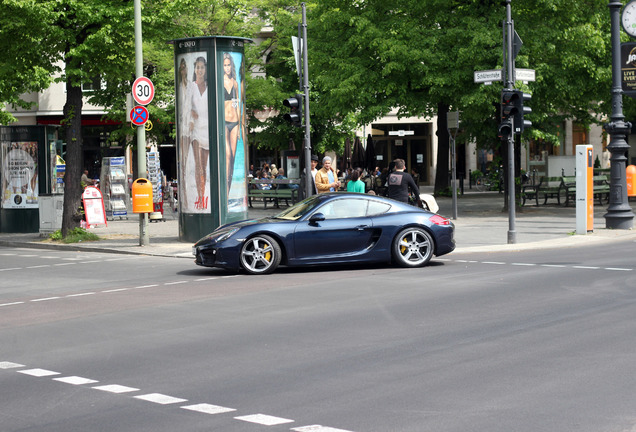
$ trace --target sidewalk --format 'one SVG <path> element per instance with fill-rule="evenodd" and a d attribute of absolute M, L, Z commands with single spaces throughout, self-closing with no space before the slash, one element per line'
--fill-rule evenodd
<path fill-rule="evenodd" d="M 552 204 L 536 206 L 527 206 L 516 212 L 515 222 L 516 244 L 508 244 L 509 218 L 508 211 L 503 211 L 504 196 L 495 192 L 468 192 L 458 198 L 458 218 L 453 221 L 456 227 L 455 236 L 457 247 L 456 252 L 514 250 L 534 248 L 565 247 L 583 244 L 598 244 L 619 239 L 636 239 L 636 230 L 606 230 L 604 215 L 607 211 L 607 204 L 601 207 L 595 202 L 594 232 L 586 235 L 576 235 L 576 207 Z M 150 222 L 148 227 L 149 245 L 139 247 L 139 216 L 131 214 L 128 220 L 109 221 L 107 226 L 90 229 L 103 239 L 96 242 L 77 243 L 68 245 L 53 243 L 36 233 L 22 234 L 0 233 L 0 246 L 60 249 L 90 252 L 104 252 L 192 258 L 192 243 L 180 241 L 178 235 L 178 215 L 167 208 L 163 221 Z M 269 208 L 264 211 L 260 203 L 256 203 L 254 208 L 249 209 L 249 217 L 255 219 L 273 215 L 281 210 Z M 452 215 L 452 198 L 441 197 L 437 200 L 440 207 L 440 214 L 447 216 Z M 632 209 L 636 207 L 636 202 L 630 202 Z"/>

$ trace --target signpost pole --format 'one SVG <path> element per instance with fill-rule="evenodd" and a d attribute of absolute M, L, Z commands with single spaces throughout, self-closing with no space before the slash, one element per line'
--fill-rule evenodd
<path fill-rule="evenodd" d="M 143 61 L 142 38 L 141 11 L 141 0 L 134 0 L 134 17 L 135 51 L 135 65 L 136 77 L 139 78 L 143 76 Z M 147 178 L 146 153 L 146 145 L 145 126 L 137 126 L 137 145 L 138 149 L 137 153 L 138 163 L 138 178 Z M 148 229 L 148 213 L 140 213 L 139 226 L 139 246 L 143 246 L 148 245 L 149 241 Z"/>
<path fill-rule="evenodd" d="M 515 220 L 516 216 L 515 199 L 514 156 L 514 148 L 515 132 L 514 118 L 511 118 L 511 131 L 508 137 L 508 181 L 509 201 L 508 205 L 509 213 L 509 227 L 507 239 L 508 244 L 516 244 L 516 229 Z M 514 70 L 513 47 L 513 36 L 514 28 L 511 16 L 511 0 L 506 0 L 506 12 L 505 35 L 506 46 L 505 55 L 506 61 L 505 63 L 506 67 L 505 88 L 510 89 L 514 88 Z"/>

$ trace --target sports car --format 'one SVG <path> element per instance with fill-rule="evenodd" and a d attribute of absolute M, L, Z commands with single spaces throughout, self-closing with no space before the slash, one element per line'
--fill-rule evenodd
<path fill-rule="evenodd" d="M 336 192 L 311 196 L 274 216 L 257 220 L 249 220 L 223 225 L 197 242 L 193 247 L 196 265 L 225 268 L 235 271 L 243 270 L 251 274 L 267 274 L 276 270 L 279 265 L 294 266 L 357 263 L 393 263 L 405 267 L 417 267 L 426 265 L 434 255 L 441 256 L 454 250 L 454 226 L 448 218 L 395 200 L 367 194 Z"/>

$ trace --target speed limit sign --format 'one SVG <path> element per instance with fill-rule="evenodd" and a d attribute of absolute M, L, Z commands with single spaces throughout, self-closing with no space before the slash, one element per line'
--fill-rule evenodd
<path fill-rule="evenodd" d="M 155 90 L 153 84 L 149 78 L 143 77 L 138 77 L 134 82 L 132 88 L 132 93 L 135 100 L 139 105 L 147 105 L 151 102 L 154 97 Z"/>

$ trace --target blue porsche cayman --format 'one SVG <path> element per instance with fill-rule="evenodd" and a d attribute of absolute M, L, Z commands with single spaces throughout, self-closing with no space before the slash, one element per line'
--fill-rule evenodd
<path fill-rule="evenodd" d="M 274 216 L 258 220 L 248 220 L 224 225 L 198 241 L 193 248 L 196 264 L 211 267 L 220 267 L 237 271 L 242 269 L 251 274 L 267 274 L 273 272 L 279 265 L 296 266 L 355 263 L 392 262 L 404 267 L 415 267 L 427 265 L 433 255 L 440 256 L 455 250 L 454 226 L 449 219 L 404 203 L 372 195 L 336 192 L 316 195 L 308 198 Z"/>

